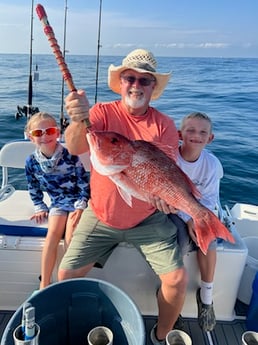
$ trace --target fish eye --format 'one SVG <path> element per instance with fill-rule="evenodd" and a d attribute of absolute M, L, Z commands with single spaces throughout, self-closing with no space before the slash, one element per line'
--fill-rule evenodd
<path fill-rule="evenodd" d="M 114 136 L 111 140 L 111 143 L 114 144 L 118 142 L 118 139 L 115 137 Z"/>

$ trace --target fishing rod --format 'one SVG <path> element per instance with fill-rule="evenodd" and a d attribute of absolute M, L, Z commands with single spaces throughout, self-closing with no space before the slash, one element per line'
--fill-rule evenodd
<path fill-rule="evenodd" d="M 97 52 L 96 70 L 96 75 L 95 82 L 96 80 L 95 93 L 95 103 L 97 102 L 98 84 L 99 66 L 99 58 L 101 45 L 100 42 L 101 22 L 102 6 L 102 0 L 100 0 L 99 15 L 98 35 Z"/>
<path fill-rule="evenodd" d="M 31 7 L 31 17 L 30 36 L 30 50 L 29 69 L 29 73 L 28 92 L 28 97 L 27 112 L 27 116 L 28 120 L 31 116 L 32 114 L 32 97 L 33 93 L 32 78 L 32 50 L 33 32 L 33 18 L 34 4 L 34 0 L 32 0 Z"/>
<path fill-rule="evenodd" d="M 30 34 L 30 40 L 29 61 L 29 71 L 28 92 L 28 96 L 27 105 L 23 111 L 28 119 L 30 119 L 32 115 L 39 111 L 39 107 L 33 107 L 32 103 L 33 95 L 33 79 L 38 81 L 38 66 L 36 66 L 36 71 L 34 76 L 33 78 L 32 66 L 33 60 L 32 62 L 33 56 L 33 26 L 34 18 L 33 14 L 34 10 L 34 0 L 32 0 L 31 5 L 31 13 Z"/>
<path fill-rule="evenodd" d="M 28 94 L 27 105 L 22 107 L 21 108 L 18 104 L 17 108 L 17 112 L 15 116 L 16 119 L 18 119 L 24 115 L 29 119 L 33 114 L 39 111 L 38 107 L 33 108 L 35 107 L 32 106 L 33 90 L 32 66 L 32 58 L 33 54 L 32 50 L 33 42 L 33 22 L 34 16 L 33 18 L 34 4 L 34 0 L 32 0 L 31 2 L 31 6 L 30 27 L 30 38 L 29 59 L 29 71 L 28 90 Z"/>
<path fill-rule="evenodd" d="M 42 5 L 38 4 L 36 7 L 36 11 L 39 18 L 43 25 L 44 31 L 48 39 L 50 45 L 54 54 L 65 82 L 66 82 L 69 91 L 77 91 L 77 90 L 73 82 L 72 76 L 64 59 L 64 58 L 57 41 L 53 30 L 48 21 L 48 19 L 44 8 Z M 85 124 L 88 129 L 91 126 L 88 118 L 86 119 L 85 120 Z"/>
<path fill-rule="evenodd" d="M 61 134 L 63 134 L 65 129 L 66 128 L 68 124 L 67 120 L 64 116 L 64 81 L 65 83 L 64 77 L 62 77 L 62 81 L 61 96 L 61 101 L 60 120 L 60 124 Z M 64 29 L 63 34 L 64 32 L 63 39 L 63 56 L 65 60 L 66 48 L 66 35 L 67 17 L 67 11 L 68 9 L 67 4 L 67 0 L 65 0 L 64 20 Z"/>

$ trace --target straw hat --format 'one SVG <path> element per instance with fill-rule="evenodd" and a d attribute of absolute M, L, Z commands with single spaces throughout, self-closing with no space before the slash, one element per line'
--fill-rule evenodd
<path fill-rule="evenodd" d="M 134 70 L 140 73 L 148 73 L 154 76 L 156 80 L 156 84 L 151 97 L 152 100 L 159 98 L 167 84 L 169 80 L 171 73 L 160 73 L 156 72 L 157 63 L 152 53 L 146 50 L 142 49 L 136 49 L 127 55 L 122 61 L 122 65 L 118 66 L 110 65 L 108 71 L 108 84 L 111 90 L 116 93 L 120 94 L 120 76 L 122 72 L 128 69 Z"/>

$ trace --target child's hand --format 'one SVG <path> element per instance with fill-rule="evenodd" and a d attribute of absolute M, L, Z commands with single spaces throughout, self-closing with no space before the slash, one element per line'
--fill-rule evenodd
<path fill-rule="evenodd" d="M 73 228 L 74 230 L 77 225 L 81 217 L 81 215 L 83 211 L 82 209 L 76 209 L 76 210 L 70 213 L 70 218 L 72 222 L 72 223 Z"/>
<path fill-rule="evenodd" d="M 35 220 L 37 224 L 39 224 L 43 223 L 47 220 L 48 216 L 48 212 L 44 211 L 40 212 L 38 212 L 33 215 L 30 219 L 31 220 Z"/>
<path fill-rule="evenodd" d="M 198 243 L 195 230 L 194 225 L 193 219 L 189 219 L 189 221 L 187 223 L 189 235 L 193 241 L 194 241 L 197 246 L 198 246 Z"/>

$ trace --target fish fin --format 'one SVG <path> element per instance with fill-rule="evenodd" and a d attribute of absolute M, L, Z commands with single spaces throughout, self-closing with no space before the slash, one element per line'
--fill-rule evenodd
<path fill-rule="evenodd" d="M 109 178 L 113 181 L 116 186 L 119 193 L 123 200 L 131 207 L 132 207 L 132 197 L 133 197 L 146 202 L 150 202 L 148 196 L 144 194 L 138 193 L 137 189 L 138 189 L 137 185 L 131 180 L 126 177 L 124 173 L 120 173 L 118 174 L 110 175 Z"/>
<path fill-rule="evenodd" d="M 125 202 L 131 207 L 132 207 L 132 195 L 125 190 L 118 186 L 117 185 L 117 189 L 120 195 Z"/>
<path fill-rule="evenodd" d="M 217 238 L 220 238 L 235 244 L 235 240 L 232 234 L 213 212 L 208 209 L 204 208 L 203 210 L 198 213 L 197 217 L 193 218 L 195 226 L 195 230 L 197 237 L 198 244 L 202 252 L 206 255 L 208 248 L 210 243 Z"/>
<path fill-rule="evenodd" d="M 132 195 L 126 190 L 121 182 L 121 174 L 114 174 L 109 176 L 110 180 L 115 184 L 120 195 L 125 202 L 131 207 L 132 207 Z"/>
<path fill-rule="evenodd" d="M 156 143 L 151 143 L 155 146 L 162 151 L 171 159 L 176 163 L 177 159 L 177 156 L 178 152 L 176 152 L 173 146 L 159 142 L 154 142 Z"/>

